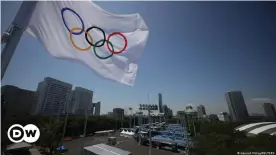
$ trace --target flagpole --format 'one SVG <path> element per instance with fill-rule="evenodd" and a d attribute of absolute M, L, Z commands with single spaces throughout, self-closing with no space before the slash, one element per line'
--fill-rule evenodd
<path fill-rule="evenodd" d="M 121 128 L 123 128 L 124 116 L 124 111 L 121 116 Z"/>
<path fill-rule="evenodd" d="M 37 1 L 23 1 L 12 23 L 10 28 L 11 28 L 10 36 L 5 36 L 9 38 L 8 39 L 6 44 L 1 54 L 1 81 L 3 78 L 10 61 L 19 42 L 23 33 L 27 27 L 30 19 L 35 8 L 36 7 Z M 3 40 L 4 36 L 4 34 L 2 37 Z"/>
<path fill-rule="evenodd" d="M 68 105 L 66 102 L 65 113 L 66 111 L 66 116 L 63 128 L 62 139 L 61 145 L 63 145 L 65 133 L 66 131 L 67 122 L 68 118 L 68 107 L 67 109 Z"/>
<path fill-rule="evenodd" d="M 190 143 L 187 129 L 188 128 L 187 125 L 186 121 L 187 123 L 186 118 L 186 114 L 184 114 L 183 123 L 185 127 L 185 131 L 186 145 L 186 154 L 189 155 L 190 155 L 190 154 L 189 150 L 190 152 L 189 147 L 189 141 Z"/>
<path fill-rule="evenodd" d="M 87 123 L 88 116 L 87 115 L 87 111 L 85 108 L 85 117 L 84 130 L 82 142 L 81 147 L 82 147 L 81 150 L 81 155 L 85 154 L 84 153 L 84 145 L 86 137 L 86 133 Z"/>
<path fill-rule="evenodd" d="M 151 155 L 152 144 L 151 131 L 151 125 L 152 127 L 151 120 L 151 115 L 150 111 L 151 113 L 150 104 L 150 94 L 148 94 L 148 110 L 147 108 L 148 112 L 149 126 L 149 155 Z"/>

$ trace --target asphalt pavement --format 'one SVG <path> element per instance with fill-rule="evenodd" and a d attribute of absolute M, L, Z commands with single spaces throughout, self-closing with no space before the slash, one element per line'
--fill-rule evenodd
<path fill-rule="evenodd" d="M 107 143 L 108 137 L 112 136 L 117 138 L 118 143 L 113 147 L 116 147 L 133 153 L 131 154 L 134 155 L 148 155 L 149 153 L 149 147 L 145 146 L 139 146 L 137 142 L 132 138 L 127 138 L 119 136 L 119 133 L 114 133 L 114 134 L 107 136 L 108 135 L 102 136 L 95 136 L 83 138 L 73 139 L 72 141 L 68 141 L 64 143 L 65 147 L 69 150 L 65 155 L 80 155 L 81 153 L 81 149 L 82 143 L 83 143 L 85 147 L 101 143 Z M 155 148 L 152 148 L 151 155 L 180 155 L 179 153 L 175 153 L 171 151 L 164 150 L 160 150 Z"/>

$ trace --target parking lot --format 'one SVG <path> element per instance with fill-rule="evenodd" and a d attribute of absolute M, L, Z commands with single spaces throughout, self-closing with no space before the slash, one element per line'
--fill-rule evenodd
<path fill-rule="evenodd" d="M 64 144 L 67 149 L 69 149 L 69 153 L 68 151 L 65 155 L 80 155 L 81 153 L 81 146 L 83 142 L 84 144 L 84 146 L 89 146 L 101 143 L 107 143 L 108 138 L 107 134 L 106 136 L 98 136 L 86 137 L 85 139 L 81 138 L 77 139 L 73 139 L 72 141 L 65 142 Z M 137 142 L 133 139 L 131 138 L 127 138 L 119 136 L 119 133 L 116 133 L 112 135 L 112 136 L 117 138 L 118 144 L 114 146 L 116 147 L 133 153 L 131 154 L 134 155 L 148 155 L 149 150 L 147 146 L 139 146 Z M 175 153 L 171 151 L 161 150 L 155 149 L 157 148 L 152 148 L 151 155 L 180 155 L 180 153 Z"/>

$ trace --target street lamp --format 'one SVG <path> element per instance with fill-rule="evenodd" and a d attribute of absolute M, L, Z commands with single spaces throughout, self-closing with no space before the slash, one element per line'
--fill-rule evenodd
<path fill-rule="evenodd" d="M 184 113 L 185 114 L 181 114 L 180 117 L 180 122 L 181 124 L 184 128 L 184 134 L 186 141 L 186 149 L 187 155 L 190 155 L 189 142 L 189 138 L 187 134 L 188 134 L 187 127 L 188 129 L 187 122 L 189 120 L 186 120 L 186 116 L 188 116 Z"/>
<path fill-rule="evenodd" d="M 160 113 L 158 114 L 159 118 L 159 123 L 162 123 L 162 118 L 160 117 L 164 116 L 164 113 Z"/>
<path fill-rule="evenodd" d="M 139 109 L 143 110 L 147 110 L 148 112 L 149 126 L 149 144 L 150 142 L 149 146 L 150 144 L 149 149 L 149 155 L 151 155 L 151 149 L 152 145 L 151 140 L 151 114 L 150 116 L 151 110 L 158 110 L 158 106 L 157 105 L 145 104 L 140 104 L 140 108 Z"/>
<path fill-rule="evenodd" d="M 65 111 L 66 115 L 64 124 L 63 129 L 62 136 L 61 145 L 63 145 L 65 133 L 66 131 L 67 122 L 68 118 L 68 102 L 65 107 Z"/>
<path fill-rule="evenodd" d="M 129 117 L 129 128 L 131 128 L 131 123 L 132 125 L 131 121 L 132 123 L 132 117 L 131 119 L 132 115 L 132 107 L 129 107 L 130 114 Z"/>
<path fill-rule="evenodd" d="M 124 118 L 124 112 L 125 111 L 121 112 L 121 128 L 123 128 Z M 117 124 L 116 125 L 117 127 Z"/>
<path fill-rule="evenodd" d="M 140 137 L 141 129 L 141 123 L 142 125 L 141 121 L 141 117 L 143 113 L 141 112 L 141 108 L 139 108 L 139 112 L 136 112 L 136 113 L 138 116 L 138 121 L 139 129 L 138 133 L 139 139 L 139 146 L 141 143 L 141 135 Z"/>

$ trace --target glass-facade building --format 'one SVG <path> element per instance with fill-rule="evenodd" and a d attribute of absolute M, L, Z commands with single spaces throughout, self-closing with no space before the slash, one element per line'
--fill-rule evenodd
<path fill-rule="evenodd" d="M 225 95 L 226 99 L 230 114 L 232 121 L 236 122 L 240 122 L 247 121 L 249 116 L 248 113 L 246 105 L 243 97 L 242 92 L 238 91 L 230 91 L 232 92 L 227 92 Z"/>

